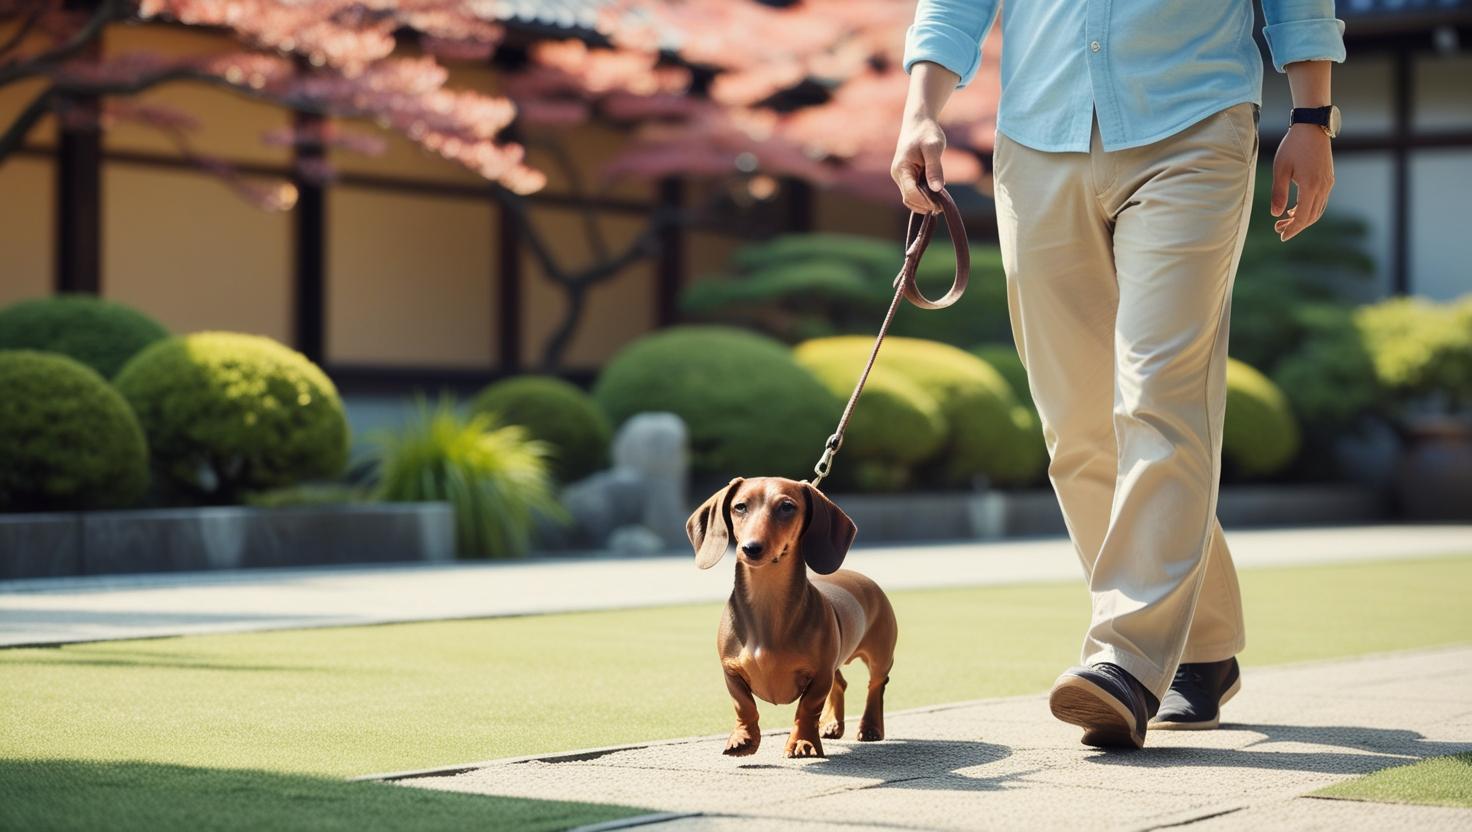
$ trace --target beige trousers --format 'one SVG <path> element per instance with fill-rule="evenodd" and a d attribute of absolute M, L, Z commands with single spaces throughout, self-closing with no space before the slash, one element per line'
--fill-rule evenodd
<path fill-rule="evenodd" d="M 1248 221 L 1258 146 L 1254 106 L 1241 104 L 1215 114 L 1167 139 L 1144 147 L 1104 152 L 1096 129 L 1090 153 L 1038 152 L 998 135 L 994 158 L 998 224 L 1014 335 L 1039 410 L 1051 459 L 1049 474 L 1089 582 L 1093 614 L 1082 652 L 1083 663 L 1114 662 L 1159 696 L 1167 690 L 1179 662 L 1213 662 L 1234 656 L 1245 646 L 1240 597 L 1235 570 L 1216 515 L 1231 291 Z"/>

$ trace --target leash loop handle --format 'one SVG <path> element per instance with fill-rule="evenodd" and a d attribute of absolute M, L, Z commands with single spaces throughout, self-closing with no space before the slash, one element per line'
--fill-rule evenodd
<path fill-rule="evenodd" d="M 836 431 L 826 440 L 824 450 L 814 469 L 814 476 L 810 483 L 816 489 L 831 472 L 833 458 L 841 446 L 853 410 L 877 359 L 877 355 L 902 299 L 921 309 L 941 309 L 953 305 L 965 292 L 969 281 L 970 261 L 968 242 L 959 210 L 948 192 L 943 189 L 929 194 L 940 203 L 955 250 L 956 268 L 952 286 L 940 299 L 930 301 L 917 287 L 915 279 L 920 260 L 934 233 L 937 218 L 932 214 L 911 214 L 907 224 L 903 265 L 894 280 L 895 293 L 878 333 L 869 357 L 839 420 Z"/>

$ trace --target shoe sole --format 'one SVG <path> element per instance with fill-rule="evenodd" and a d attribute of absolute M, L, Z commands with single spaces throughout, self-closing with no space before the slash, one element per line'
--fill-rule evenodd
<path fill-rule="evenodd" d="M 1127 706 L 1103 688 L 1084 678 L 1067 675 L 1056 682 L 1050 694 L 1049 703 L 1052 714 L 1061 721 L 1084 728 L 1083 744 L 1104 748 L 1142 748 L 1145 740 L 1144 732 L 1136 732 L 1134 715 Z"/>
<path fill-rule="evenodd" d="M 1193 722 L 1157 721 L 1152 720 L 1149 724 L 1150 728 L 1158 730 L 1181 731 L 1212 730 L 1220 727 L 1220 708 L 1233 698 L 1241 689 L 1241 676 L 1239 675 L 1232 685 L 1223 694 L 1219 701 L 1218 716 L 1210 720 Z"/>

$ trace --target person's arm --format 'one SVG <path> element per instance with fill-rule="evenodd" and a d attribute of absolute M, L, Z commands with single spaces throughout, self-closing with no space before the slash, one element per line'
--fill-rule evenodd
<path fill-rule="evenodd" d="M 970 82 L 980 65 L 980 45 L 996 17 L 997 7 L 995 0 L 919 0 L 914 23 L 907 33 L 903 65 L 911 78 L 891 173 L 901 192 L 902 200 L 911 210 L 922 213 L 940 211 L 939 206 L 929 199 L 918 183 L 923 181 L 932 190 L 939 190 L 945 183 L 941 160 L 945 147 L 945 135 L 939 123 L 939 115 L 954 90 Z"/>
<path fill-rule="evenodd" d="M 1295 109 L 1331 105 L 1331 81 L 1332 63 L 1344 61 L 1343 22 L 1334 18 L 1334 0 L 1262 0 L 1265 22 L 1264 34 L 1276 70 L 1287 73 Z M 1275 154 L 1270 212 L 1277 219 L 1274 228 L 1285 242 L 1315 223 L 1323 215 L 1334 180 L 1332 152 L 1329 136 L 1316 125 L 1291 125 Z M 1290 183 L 1298 186 L 1296 205 L 1288 207 Z"/>

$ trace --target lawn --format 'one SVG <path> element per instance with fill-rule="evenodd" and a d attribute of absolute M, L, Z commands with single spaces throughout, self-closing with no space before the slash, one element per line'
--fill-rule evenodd
<path fill-rule="evenodd" d="M 1387 769 L 1331 786 L 1316 792 L 1315 796 L 1341 799 L 1472 808 L 1472 753 L 1468 753 L 1424 760 L 1415 764 Z"/>
<path fill-rule="evenodd" d="M 725 732 L 731 715 L 714 654 L 717 604 L 643 610 L 119 642 L 0 652 L 0 828 L 34 828 L 35 805 L 108 808 L 111 794 L 130 792 L 148 827 L 197 828 L 200 809 L 217 799 L 241 807 L 241 826 L 274 825 L 262 812 L 286 812 L 315 826 L 317 817 L 385 819 L 397 812 L 432 827 L 511 819 L 528 806 L 470 797 L 413 794 L 374 784 L 344 784 L 331 778 L 668 737 Z M 1246 571 L 1242 576 L 1251 643 L 1243 661 L 1250 666 L 1461 642 L 1472 639 L 1472 611 L 1463 592 L 1472 582 L 1472 558 Z M 1038 692 L 1075 658 L 1088 611 L 1084 588 L 1072 583 L 894 593 L 902 635 L 888 703 L 896 709 L 956 700 Z M 547 807 L 553 828 L 630 810 L 572 804 Z M 790 720 L 789 707 L 766 709 L 764 723 L 776 727 Z"/>

